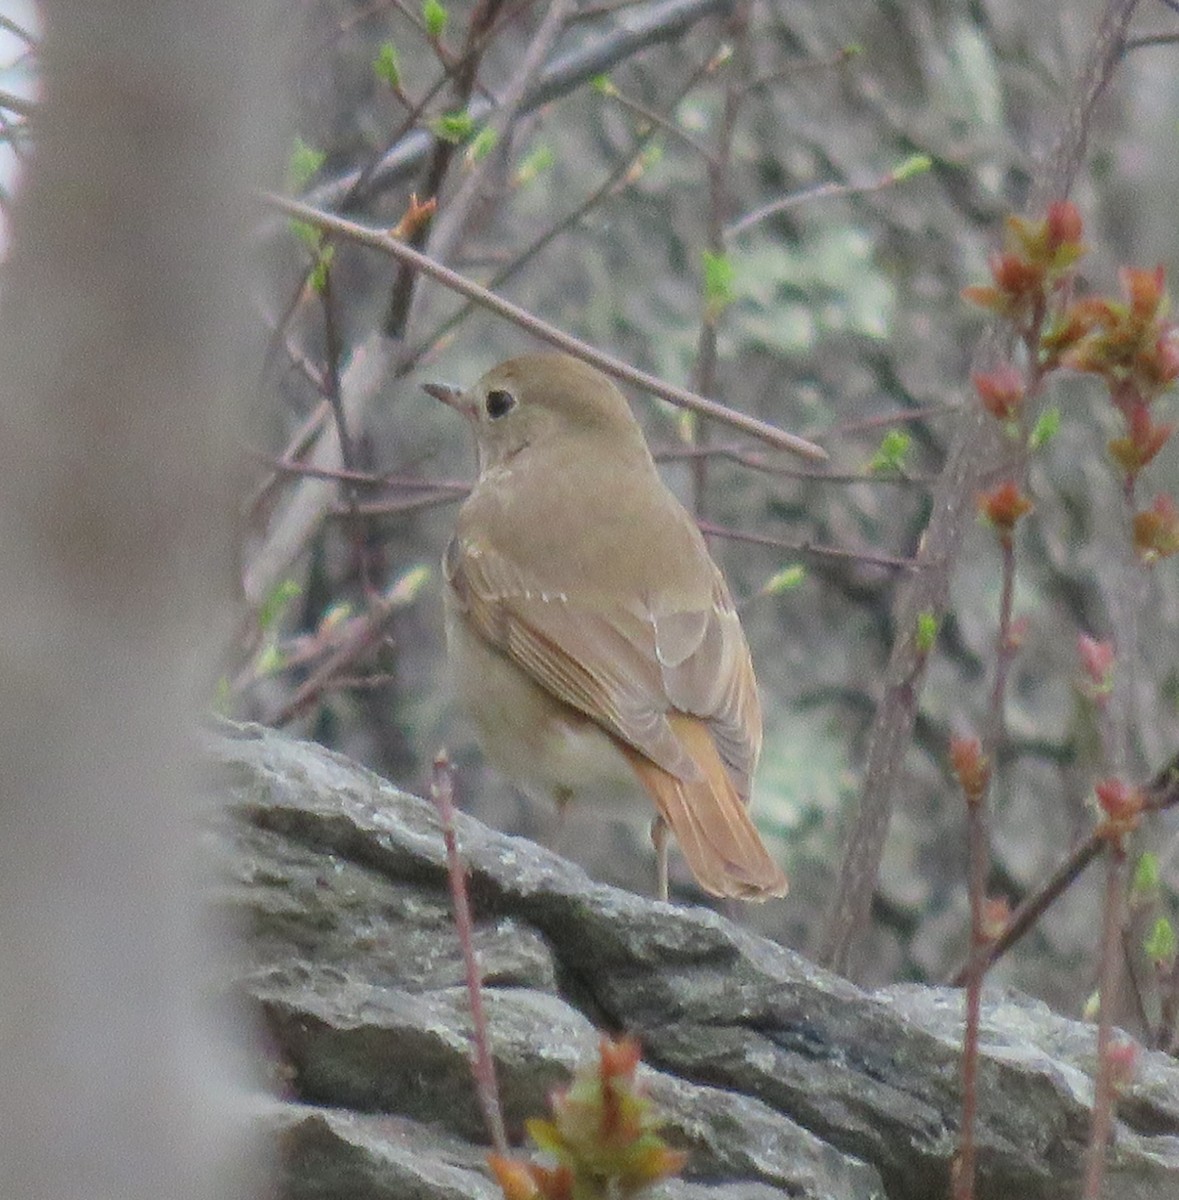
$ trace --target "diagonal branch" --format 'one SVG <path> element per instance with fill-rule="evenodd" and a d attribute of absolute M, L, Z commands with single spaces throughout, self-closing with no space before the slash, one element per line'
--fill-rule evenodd
<path fill-rule="evenodd" d="M 303 203 L 268 193 L 263 199 L 282 212 L 330 233 L 387 253 L 525 329 L 554 346 L 579 357 L 616 378 L 711 419 L 717 420 L 771 445 L 811 459 L 822 460 L 828 457 L 822 448 L 804 438 L 655 377 L 593 347 L 489 291 L 381 231 L 316 210 Z"/>

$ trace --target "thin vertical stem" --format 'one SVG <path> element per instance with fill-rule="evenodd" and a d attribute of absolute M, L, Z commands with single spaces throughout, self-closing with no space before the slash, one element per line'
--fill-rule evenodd
<path fill-rule="evenodd" d="M 1113 1019 L 1117 1003 L 1121 972 L 1121 930 L 1126 851 L 1121 836 L 1110 838 L 1106 855 L 1107 872 L 1104 898 L 1099 989 L 1100 1006 L 1097 1039 L 1097 1062 L 1093 1111 L 1086 1166 L 1083 1200 L 1100 1200 L 1105 1168 L 1107 1147 L 1111 1135 L 1116 1097 L 1110 1051 L 1113 1038 Z"/>
<path fill-rule="evenodd" d="M 353 472 L 359 469 L 356 446 L 349 428 L 342 398 L 340 368 L 344 350 L 337 319 L 330 262 L 324 262 L 320 295 L 324 324 L 325 350 L 325 376 L 327 384 L 327 397 L 335 421 L 341 461 L 346 472 Z M 353 482 L 342 482 L 342 488 L 349 513 L 348 526 L 363 591 L 367 600 L 374 600 L 375 591 L 370 559 L 368 533 L 365 520 L 358 509 L 359 491 Z M 331 242 L 324 237 L 319 254 L 330 252 Z"/>
<path fill-rule="evenodd" d="M 474 947 L 472 921 L 466 884 L 466 871 L 458 852 L 454 826 L 453 771 L 445 750 L 440 750 L 435 758 L 430 792 L 442 824 L 447 857 L 448 875 L 456 926 L 463 958 L 473 1027 L 473 1057 L 472 1068 L 479 1103 L 491 1141 L 497 1153 L 507 1156 L 508 1148 L 493 1057 L 490 1050 L 487 1018 L 482 995 L 481 973 Z"/>
<path fill-rule="evenodd" d="M 706 160 L 709 199 L 706 232 L 707 252 L 714 260 L 722 260 L 725 254 L 724 228 L 729 215 L 733 139 L 740 107 L 745 94 L 744 89 L 748 52 L 749 4 L 740 2 L 734 9 L 725 29 L 733 41 L 732 56 L 726 66 L 722 113 L 715 148 Z M 710 394 L 715 391 L 717 368 L 717 328 L 724 307 L 711 295 L 706 283 L 704 290 L 704 308 L 697 344 L 693 386 Z M 706 516 L 709 458 L 700 454 L 691 463 L 692 475 L 693 511 L 698 516 Z M 705 445 L 710 436 L 709 426 L 696 421 L 696 445 Z"/>
<path fill-rule="evenodd" d="M 971 918 L 971 945 L 966 984 L 966 1009 L 961 1069 L 962 1103 L 958 1153 L 954 1168 L 953 1189 L 954 1200 L 973 1200 L 976 1168 L 976 1150 L 974 1134 L 977 1111 L 977 1075 L 982 986 L 987 967 L 988 938 L 984 923 L 984 912 L 989 861 L 989 844 L 986 823 L 985 794 L 967 798 L 969 872 L 969 895 Z"/>

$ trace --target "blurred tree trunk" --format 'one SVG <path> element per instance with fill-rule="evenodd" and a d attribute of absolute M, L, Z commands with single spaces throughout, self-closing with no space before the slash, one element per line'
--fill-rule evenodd
<path fill-rule="evenodd" d="M 232 573 L 227 467 L 242 405 L 230 395 L 235 330 L 243 328 L 245 191 L 266 156 L 261 137 L 273 88 L 264 82 L 259 5 L 220 0 L 194 4 L 171 0 L 57 0 L 43 4 L 42 102 L 34 118 L 35 145 L 14 218 L 0 314 L 0 953 L 0 1190 L 6 1200 L 151 1200 L 243 1195 L 242 1156 L 227 1151 L 234 1073 L 226 1028 L 214 1029 L 197 998 L 209 939 L 196 900 L 193 727 L 213 682 L 212 655 L 225 631 Z"/>

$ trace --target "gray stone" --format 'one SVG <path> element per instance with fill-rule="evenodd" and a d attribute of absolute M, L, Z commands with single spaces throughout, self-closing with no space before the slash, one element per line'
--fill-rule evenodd
<path fill-rule="evenodd" d="M 667 1139 L 690 1152 L 684 1177 L 649 1193 L 663 1198 L 792 1196 L 816 1200 L 917 1200 L 945 1195 L 956 1142 L 961 1002 L 957 991 L 913 986 L 865 992 L 709 911 L 674 907 L 590 882 L 583 872 L 540 847 L 494 832 L 459 814 L 456 833 L 467 864 L 493 1049 L 509 1136 L 519 1142 L 527 1116 L 544 1114 L 547 1094 L 593 1055 L 599 1029 L 636 1035 L 644 1047 L 645 1081 L 667 1118 Z M 485 1136 L 470 1074 L 470 1022 L 461 957 L 450 917 L 441 826 L 432 807 L 335 754 L 263 729 L 228 727 L 209 741 L 214 798 L 209 843 L 219 865 L 218 906 L 242 933 L 244 954 L 231 985 L 260 1013 L 293 1096 L 263 1114 L 280 1146 L 286 1198 L 495 1197 L 483 1161 Z M 986 995 L 980 1079 L 979 1200 L 1070 1200 L 1077 1196 L 1092 1093 L 1094 1030 L 1008 991 Z M 1179 1198 L 1179 1067 L 1165 1056 L 1142 1050 L 1137 1075 L 1120 1102 L 1108 1195 L 1126 1200 Z"/>

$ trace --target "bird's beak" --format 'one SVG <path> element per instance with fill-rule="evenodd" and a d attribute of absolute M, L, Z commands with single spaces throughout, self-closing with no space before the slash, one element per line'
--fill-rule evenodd
<path fill-rule="evenodd" d="M 473 415 L 471 405 L 463 399 L 465 394 L 464 390 L 454 385 L 441 383 L 422 383 L 422 388 L 427 394 L 446 404 L 468 418 Z"/>

